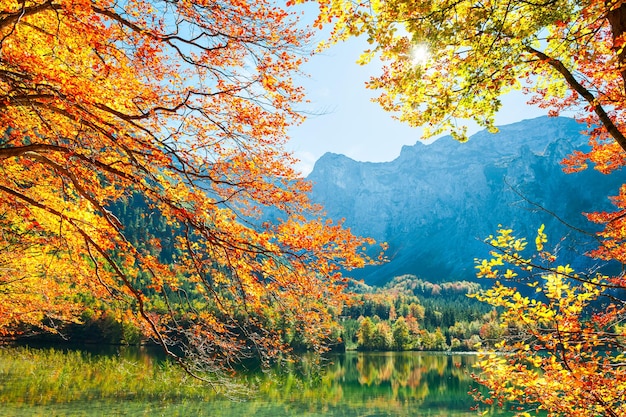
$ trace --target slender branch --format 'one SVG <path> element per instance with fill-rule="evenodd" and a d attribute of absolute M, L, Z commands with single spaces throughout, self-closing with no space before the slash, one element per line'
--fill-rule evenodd
<path fill-rule="evenodd" d="M 94 196 L 87 192 L 83 186 L 80 183 L 76 175 L 57 163 L 42 155 L 35 152 L 29 152 L 24 154 L 25 157 L 31 158 L 39 161 L 47 165 L 48 165 L 71 181 L 75 189 L 79 195 L 85 198 L 93 205 L 95 209 L 102 213 L 109 224 L 119 233 L 123 227 L 122 223 L 113 214 L 94 198 Z"/>
<path fill-rule="evenodd" d="M 49 144 L 32 144 L 28 145 L 16 147 L 0 148 L 0 160 L 23 155 L 30 152 L 33 153 L 42 151 L 47 152 L 51 151 L 63 153 L 71 153 L 71 150 L 67 148 L 61 146 Z"/>
<path fill-rule="evenodd" d="M 531 54 L 536 56 L 552 67 L 563 76 L 565 80 L 572 89 L 587 101 L 598 117 L 600 121 L 607 131 L 621 147 L 626 152 L 626 137 L 618 128 L 599 102 L 596 97 L 575 78 L 571 71 L 569 71 L 561 61 L 557 60 L 534 48 L 526 45 L 526 50 Z"/>
<path fill-rule="evenodd" d="M 487 241 L 484 242 L 492 248 L 492 249 L 500 253 L 509 257 L 514 261 L 516 266 L 520 266 L 531 267 L 540 271 L 553 273 L 557 273 L 556 269 L 540 265 L 530 260 L 522 258 L 518 255 L 510 252 L 504 249 L 494 245 Z M 570 279 L 580 282 L 606 288 L 621 289 L 625 289 L 625 287 L 621 285 L 617 285 L 599 282 L 594 280 L 590 277 L 577 274 L 571 274 L 563 272 L 558 272 L 558 274 Z"/>
<path fill-rule="evenodd" d="M 529 204 L 548 214 L 562 224 L 568 228 L 577 232 L 583 235 L 588 236 L 593 238 L 600 244 L 602 243 L 601 239 L 595 233 L 589 232 L 573 225 L 568 222 L 564 219 L 552 211 L 548 209 L 539 203 L 532 200 L 527 197 L 510 183 L 509 183 L 507 178 L 504 178 L 504 183 L 517 195 Z"/>
<path fill-rule="evenodd" d="M 17 23 L 24 17 L 30 16 L 41 12 L 47 10 L 57 10 L 61 9 L 61 6 L 53 3 L 53 0 L 48 0 L 41 4 L 29 7 L 23 7 L 19 11 L 12 13 L 3 13 L 0 19 L 0 30 L 4 29 L 6 26 L 13 25 Z"/>

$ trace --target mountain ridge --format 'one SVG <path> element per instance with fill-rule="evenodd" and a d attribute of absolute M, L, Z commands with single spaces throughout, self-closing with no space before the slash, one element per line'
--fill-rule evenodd
<path fill-rule="evenodd" d="M 478 132 L 465 143 L 460 143 L 447 136 L 428 144 L 418 143 L 402 148 L 399 156 L 391 162 L 359 162 L 343 155 L 327 153 L 318 160 L 308 179 L 314 183 L 310 199 L 325 206 L 328 217 L 335 219 L 345 219 L 345 225 L 358 234 L 389 243 L 389 262 L 384 265 L 351 272 L 355 277 L 364 279 L 369 284 L 385 283 L 397 275 L 412 274 L 435 282 L 457 279 L 472 279 L 474 275 L 474 258 L 488 256 L 488 249 L 482 240 L 497 230 L 499 224 L 513 228 L 522 236 L 533 239 L 539 225 L 545 222 L 548 233 L 555 238 L 568 235 L 567 251 L 563 252 L 565 260 L 583 267 L 589 267 L 593 261 L 580 255 L 591 246 L 591 237 L 575 233 L 548 212 L 554 213 L 575 227 L 591 231 L 595 228 L 582 217 L 582 212 L 611 209 L 607 196 L 616 193 L 622 182 L 615 178 L 619 175 L 606 176 L 592 169 L 573 174 L 562 173 L 560 161 L 575 149 L 585 148 L 584 127 L 572 119 L 539 117 L 499 127 L 499 133 Z"/>

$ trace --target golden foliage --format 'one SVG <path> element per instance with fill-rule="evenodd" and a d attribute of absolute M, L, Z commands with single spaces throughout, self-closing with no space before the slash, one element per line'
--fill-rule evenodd
<path fill-rule="evenodd" d="M 339 266 L 356 267 L 370 261 L 359 252 L 365 242 L 339 227 L 320 220 L 306 198 L 308 187 L 292 168 L 293 159 L 284 149 L 287 126 L 302 119 L 291 107 L 302 99 L 302 91 L 290 79 L 303 60 L 299 52 L 311 34 L 296 28 L 294 16 L 268 2 L 143 1 L 113 2 L 106 0 L 0 0 L 0 194 L 0 335 L 17 332 L 24 323 L 49 327 L 44 319 L 76 320 L 82 294 L 127 306 L 118 315 L 136 321 L 174 357 L 174 347 L 184 349 L 187 358 L 214 370 L 252 352 L 265 357 L 286 349 L 270 324 L 269 308 L 297 318 L 305 335 L 318 345 L 330 330 L 328 309 L 341 300 Z M 168 243 L 156 239 L 134 246 L 121 223 L 108 207 L 138 194 L 178 232 L 175 241 L 177 250 L 173 263 L 165 263 L 143 246 L 157 248 Z M 279 210 L 285 221 L 260 225 L 260 214 L 269 208 Z"/>
<path fill-rule="evenodd" d="M 620 323 L 625 312 L 624 307 L 617 303 L 601 304 L 606 298 L 611 299 L 615 288 L 610 278 L 601 274 L 584 275 L 576 272 L 568 265 L 556 265 L 552 254 L 543 251 L 547 238 L 541 226 L 536 237 L 542 244 L 534 255 L 523 255 L 524 248 L 516 247 L 519 240 L 514 237 L 511 230 L 500 230 L 498 236 L 489 240 L 493 249 L 491 259 L 483 261 L 477 265 L 480 275 L 507 281 L 496 281 L 492 288 L 471 296 L 502 309 L 501 321 L 505 336 L 497 347 L 497 353 L 486 356 L 478 365 L 481 371 L 475 378 L 490 389 L 487 395 L 476 393 L 477 398 L 485 403 L 512 406 L 519 416 L 528 416 L 531 410 L 545 410 L 552 416 L 590 417 L 599 415 L 620 416 L 626 412 L 623 394 L 626 384 L 626 371 L 623 353 L 624 333 Z M 485 264 L 489 266 L 502 264 L 519 274 L 512 282 L 518 284 L 520 288 L 513 287 L 509 278 L 500 270 L 490 269 L 485 273 Z"/>

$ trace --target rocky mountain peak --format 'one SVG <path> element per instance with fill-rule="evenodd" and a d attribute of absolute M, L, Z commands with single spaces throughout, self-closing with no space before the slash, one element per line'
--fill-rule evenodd
<path fill-rule="evenodd" d="M 428 145 L 420 142 L 412 146 L 404 146 L 398 158 L 386 163 L 358 162 L 342 155 L 326 153 L 316 164 L 308 178 L 314 184 L 311 196 L 313 201 L 324 205 L 329 216 L 335 219 L 345 218 L 346 225 L 359 234 L 389 243 L 389 263 L 357 272 L 357 276 L 371 283 L 383 283 L 396 276 L 408 273 L 430 280 L 471 279 L 474 275 L 474 259 L 486 256 L 489 250 L 481 240 L 496 232 L 499 224 L 509 227 L 532 239 L 538 227 L 545 222 L 547 232 L 556 239 L 568 235 L 568 252 L 563 255 L 572 263 L 587 263 L 592 262 L 581 254 L 589 247 L 590 238 L 573 232 L 551 213 L 579 228 L 594 230 L 580 213 L 611 208 L 607 196 L 616 193 L 621 182 L 617 175 L 607 176 L 593 170 L 567 175 L 562 172 L 560 162 L 571 151 L 585 146 L 584 127 L 572 119 L 542 117 L 500 127 L 497 135 L 483 131 L 474 135 L 465 143 L 460 143 L 449 137 L 443 137 Z"/>

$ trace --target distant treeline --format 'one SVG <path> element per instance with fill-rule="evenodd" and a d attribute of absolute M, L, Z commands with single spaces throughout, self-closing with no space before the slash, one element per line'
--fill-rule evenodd
<path fill-rule="evenodd" d="M 343 329 L 343 341 L 346 349 L 354 349 L 367 351 L 378 350 L 432 350 L 437 351 L 456 350 L 471 351 L 485 348 L 497 339 L 501 332 L 497 314 L 490 307 L 467 296 L 481 289 L 478 283 L 466 281 L 435 283 L 424 281 L 412 275 L 405 275 L 396 278 L 381 288 L 367 286 L 361 283 L 354 285 L 352 301 L 341 313 L 340 319 Z"/>

